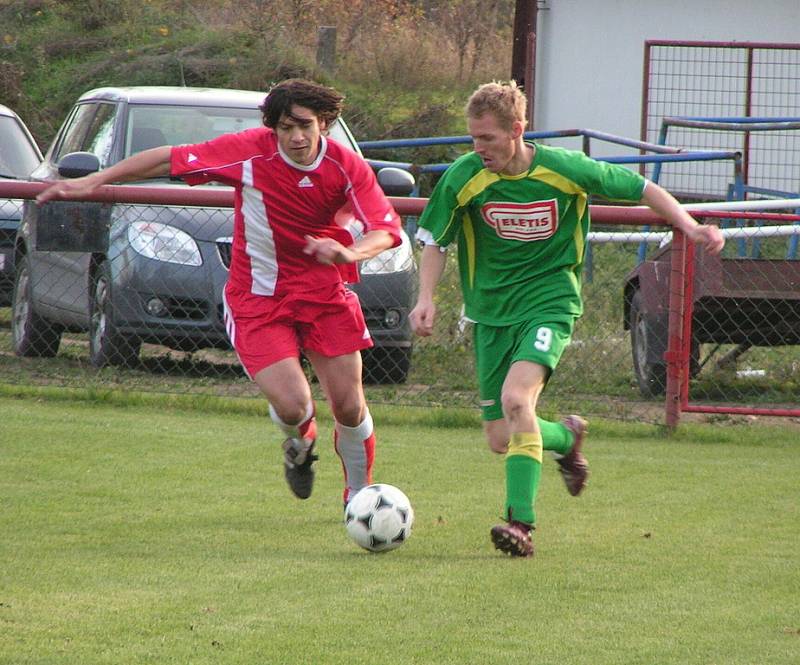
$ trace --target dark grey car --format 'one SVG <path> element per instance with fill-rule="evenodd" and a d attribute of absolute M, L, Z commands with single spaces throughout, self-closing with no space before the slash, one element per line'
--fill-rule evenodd
<path fill-rule="evenodd" d="M 17 275 L 12 329 L 15 351 L 20 355 L 48 356 L 56 354 L 63 331 L 89 331 L 90 362 L 96 366 L 135 364 L 143 341 L 188 351 L 211 347 L 230 348 L 222 317 L 222 290 L 227 279 L 233 223 L 231 208 L 53 201 L 40 207 L 27 201 L 17 240 Z M 159 145 L 193 143 L 260 125 L 263 92 L 157 87 L 99 88 L 80 97 L 32 178 L 38 180 L 73 177 L 107 167 L 136 152 Z M 409 241 L 405 236 L 403 244 L 361 264 L 362 281 L 350 287 L 358 293 L 376 348 L 365 356 L 365 380 L 403 382 L 407 376 L 411 350 L 411 334 L 407 316 L 414 296 L 415 266 Z M 358 147 L 342 120 L 331 126 L 330 136 L 358 151 Z M 164 179 L 140 184 L 186 188 L 185 183 Z M 379 181 L 396 184 L 398 173 L 379 174 Z M 409 191 L 414 181 L 405 180 Z"/>
<path fill-rule="evenodd" d="M 32 171 L 41 163 L 42 156 L 38 146 L 27 128 L 17 114 L 8 107 L 0 105 L 0 179 L 11 180 L 27 180 Z M 0 199 L 0 306 L 10 305 L 15 272 L 14 263 L 14 243 L 22 213 L 23 201 L 16 199 Z"/>

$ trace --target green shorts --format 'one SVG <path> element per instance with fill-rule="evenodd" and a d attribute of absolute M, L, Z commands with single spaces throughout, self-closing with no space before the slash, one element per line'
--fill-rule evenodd
<path fill-rule="evenodd" d="M 532 362 L 549 368 L 551 374 L 558 364 L 564 350 L 571 340 L 575 320 L 556 320 L 540 318 L 505 326 L 494 326 L 475 323 L 473 334 L 481 411 L 483 420 L 496 420 L 503 417 L 501 398 L 502 387 L 512 363 L 522 360 Z"/>

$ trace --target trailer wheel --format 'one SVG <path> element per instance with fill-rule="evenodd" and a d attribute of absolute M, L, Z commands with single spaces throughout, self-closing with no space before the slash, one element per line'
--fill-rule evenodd
<path fill-rule="evenodd" d="M 646 315 L 641 311 L 641 292 L 636 289 L 631 300 L 629 319 L 631 338 L 632 359 L 635 377 L 641 394 L 645 397 L 655 397 L 664 394 L 666 387 L 666 365 L 664 361 L 659 362 L 652 360 L 654 356 L 658 357 L 662 355 L 666 345 L 667 329 L 660 329 L 653 318 Z"/>
<path fill-rule="evenodd" d="M 632 357 L 635 376 L 641 395 L 650 398 L 662 395 L 666 392 L 666 363 L 662 359 L 668 343 L 668 329 L 666 323 L 642 312 L 640 291 L 636 290 L 632 296 L 629 317 L 629 325 L 631 332 Z M 690 378 L 694 378 L 700 373 L 700 345 L 694 335 L 691 341 L 689 364 Z"/>

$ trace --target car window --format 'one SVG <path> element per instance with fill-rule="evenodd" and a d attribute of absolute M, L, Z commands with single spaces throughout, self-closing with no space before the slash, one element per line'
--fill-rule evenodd
<path fill-rule="evenodd" d="M 0 119 L 0 177 L 26 178 L 39 164 L 39 159 L 27 136 L 15 118 L 3 115 Z"/>
<path fill-rule="evenodd" d="M 113 130 L 117 107 L 116 104 L 102 103 L 97 105 L 97 111 L 92 119 L 82 146 L 82 150 L 95 154 L 99 158 L 101 169 L 109 165 L 111 151 L 113 144 Z"/>
<path fill-rule="evenodd" d="M 336 141 L 345 145 L 360 154 L 360 151 L 356 143 L 349 130 L 342 121 L 338 120 L 329 127 L 328 135 Z"/>
<path fill-rule="evenodd" d="M 129 108 L 128 123 L 125 145 L 125 156 L 129 156 L 143 150 L 163 145 L 176 145 L 205 142 L 223 134 L 234 133 L 262 126 L 262 116 L 259 108 L 229 108 L 131 104 Z M 339 120 L 330 127 L 329 136 L 357 151 L 355 142 L 344 125 Z"/>
<path fill-rule="evenodd" d="M 223 134 L 239 132 L 261 125 L 261 113 L 257 108 L 249 109 L 155 105 L 130 105 L 124 155 L 128 156 L 144 150 L 162 145 L 176 145 L 205 142 Z"/>
<path fill-rule="evenodd" d="M 62 136 L 61 142 L 53 156 L 53 161 L 58 162 L 60 158 L 64 155 L 82 150 L 83 142 L 91 125 L 92 120 L 97 106 L 93 104 L 81 104 L 76 107 L 74 112 L 67 122 L 67 125 Z"/>

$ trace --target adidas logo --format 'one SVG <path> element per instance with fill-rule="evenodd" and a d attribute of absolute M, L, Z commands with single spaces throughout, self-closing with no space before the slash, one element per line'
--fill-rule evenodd
<path fill-rule="evenodd" d="M 312 182 L 308 176 L 304 176 L 298 183 L 298 187 L 305 188 L 314 187 L 313 183 Z"/>
<path fill-rule="evenodd" d="M 197 161 L 198 157 L 192 153 L 189 153 L 188 157 L 187 158 L 187 162 L 190 163 L 196 161 Z"/>

